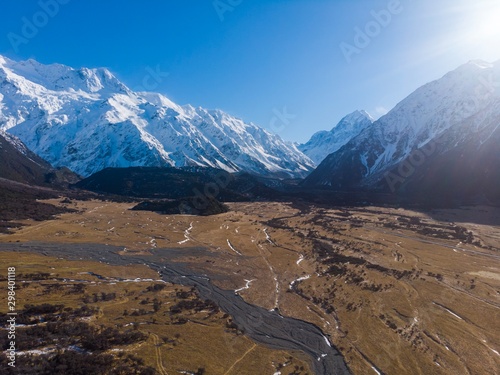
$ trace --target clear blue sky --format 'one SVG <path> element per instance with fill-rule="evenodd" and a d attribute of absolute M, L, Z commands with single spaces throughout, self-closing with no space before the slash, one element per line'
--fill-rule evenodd
<path fill-rule="evenodd" d="M 160 91 L 178 103 L 220 109 L 269 129 L 276 111 L 282 112 L 285 106 L 288 114 L 293 115 L 284 126 L 275 126 L 274 130 L 285 139 L 304 142 L 316 131 L 331 128 L 346 114 L 361 108 L 378 117 L 420 86 L 473 59 L 492 61 L 500 60 L 500 0 L 289 0 L 115 0 L 41 0 L 41 3 L 62 2 L 57 11 L 43 10 L 38 0 L 13 0 L 0 2 L 0 53 L 17 60 L 33 58 L 43 63 L 57 62 L 76 67 L 106 67 L 132 88 L 139 87 L 150 68 L 169 73 L 168 77 L 161 76 L 154 91 Z M 22 31 L 26 19 L 39 25 L 35 33 Z M 356 28 L 367 31 L 369 40 L 355 40 Z M 357 52 L 343 53 L 341 43 L 349 44 Z M 377 21 L 372 11 L 392 14 Z M 24 40 L 12 46 L 13 32 Z"/>

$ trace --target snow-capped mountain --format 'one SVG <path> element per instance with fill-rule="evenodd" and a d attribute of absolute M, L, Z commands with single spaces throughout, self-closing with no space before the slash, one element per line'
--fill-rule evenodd
<path fill-rule="evenodd" d="M 0 128 L 18 137 L 34 152 L 55 166 L 65 166 L 86 177 L 107 167 L 152 166 L 207 166 L 223 169 L 230 172 L 245 171 L 258 174 L 297 177 L 306 175 L 314 167 L 314 163 L 297 149 L 295 145 L 251 123 L 246 123 L 221 111 L 177 105 L 159 93 L 133 92 L 106 69 L 75 69 L 60 64 L 44 65 L 32 60 L 16 62 L 0 56 Z"/>
<path fill-rule="evenodd" d="M 334 153 L 362 131 L 373 123 L 373 119 L 367 112 L 358 110 L 344 117 L 334 128 L 329 131 L 322 131 L 315 133 L 307 143 L 299 145 L 298 148 L 318 165 L 330 154 Z"/>
<path fill-rule="evenodd" d="M 493 64 L 480 61 L 471 61 L 439 79 L 421 87 L 401 102 L 392 110 L 363 131 L 340 149 L 326 158 L 315 171 L 308 176 L 304 185 L 325 185 L 340 189 L 356 187 L 377 187 L 394 192 L 402 188 L 413 189 L 408 183 L 426 180 L 443 185 L 444 174 L 429 176 L 427 172 L 444 168 L 441 164 L 446 160 L 448 172 L 454 171 L 454 181 L 461 175 L 463 180 L 478 173 L 478 168 L 491 175 L 497 175 L 500 168 L 500 154 L 498 144 L 492 143 L 491 139 L 498 139 L 500 130 L 500 61 Z M 489 159 L 488 170 L 478 163 L 463 163 L 464 160 L 484 160 Z M 460 157 L 462 161 L 449 159 L 451 154 Z M 484 181 L 475 179 L 475 183 L 479 184 Z"/>

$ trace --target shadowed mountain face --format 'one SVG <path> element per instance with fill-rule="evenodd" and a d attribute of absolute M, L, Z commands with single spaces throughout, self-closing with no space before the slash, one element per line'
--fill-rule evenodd
<path fill-rule="evenodd" d="M 0 131 L 0 178 L 27 184 L 40 186 L 61 187 L 67 186 L 70 183 L 76 183 L 80 178 L 66 168 L 59 169 L 55 169 L 47 162 L 32 152 L 17 138 Z"/>
<path fill-rule="evenodd" d="M 360 190 L 381 192 L 394 194 L 408 200 L 418 200 L 422 202 L 455 203 L 498 203 L 500 187 L 499 175 L 500 169 L 499 130 L 500 120 L 500 62 L 493 64 L 475 61 L 464 65 L 440 79 L 422 87 L 400 103 L 390 112 L 368 127 L 339 150 L 329 155 L 314 172 L 307 177 L 302 186 L 306 188 L 317 187 L 326 187 L 336 190 Z"/>
<path fill-rule="evenodd" d="M 466 123 L 447 135 L 456 140 L 458 146 L 441 151 L 440 147 L 447 140 L 440 137 L 433 146 L 436 151 L 428 156 L 422 152 L 423 158 L 418 162 L 418 155 L 416 151 L 413 157 L 407 159 L 396 168 L 385 174 L 385 178 L 381 182 L 380 189 L 388 188 L 396 191 L 400 194 L 412 197 L 419 201 L 426 201 L 437 204 L 444 202 L 448 205 L 465 203 L 470 204 L 484 203 L 489 204 L 500 204 L 500 116 L 492 121 L 493 126 L 486 127 L 471 134 L 463 139 L 470 125 Z M 405 173 L 410 176 L 405 178 Z"/>
<path fill-rule="evenodd" d="M 59 191 L 67 187 L 69 183 L 76 183 L 80 178 L 68 169 L 55 169 L 48 163 L 30 151 L 26 147 L 19 139 L 4 133 L 0 132 L 0 233 L 9 233 L 12 229 L 21 225 L 13 221 L 26 219 L 41 220 L 47 220 L 58 214 L 69 211 L 66 209 L 38 201 L 44 199 L 55 198 L 59 196 Z"/>
<path fill-rule="evenodd" d="M 46 174 L 52 169 L 51 165 L 30 151 L 16 138 L 0 131 L 0 153 L 1 157 L 0 170 L 0 177 L 6 179 L 29 184 L 46 184 Z"/>

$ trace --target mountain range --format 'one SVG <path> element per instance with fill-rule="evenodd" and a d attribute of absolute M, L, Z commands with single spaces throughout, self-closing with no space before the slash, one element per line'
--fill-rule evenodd
<path fill-rule="evenodd" d="M 161 94 L 132 91 L 106 69 L 74 69 L 60 64 L 44 65 L 32 60 L 16 62 L 0 56 L 0 131 L 0 147 L 11 150 L 14 159 L 4 171 L 29 171 L 35 164 L 43 167 L 34 180 L 44 179 L 54 167 L 67 167 L 85 177 L 110 167 L 175 167 L 170 173 L 177 175 L 175 168 L 196 168 L 191 170 L 203 174 L 198 168 L 213 168 L 231 173 L 237 172 L 270 177 L 263 185 L 275 184 L 276 178 L 305 178 L 299 189 L 319 188 L 340 191 L 368 191 L 439 200 L 443 198 L 460 201 L 465 197 L 484 202 L 500 202 L 500 153 L 498 149 L 500 138 L 500 62 L 471 61 L 442 77 L 419 88 L 376 121 L 366 111 L 358 110 L 344 117 L 332 130 L 315 133 L 307 143 L 299 145 L 288 142 L 251 123 L 246 123 L 222 111 L 177 105 Z"/>
<path fill-rule="evenodd" d="M 0 56 L 0 129 L 18 137 L 34 152 L 56 167 L 65 166 L 83 176 L 87 176 L 108 167 L 150 166 L 154 167 L 173 166 L 201 166 L 217 168 L 231 172 L 244 171 L 256 174 L 284 177 L 305 177 L 316 165 L 292 144 L 251 123 L 246 123 L 219 110 L 209 110 L 188 105 L 179 106 L 161 94 L 148 92 L 135 92 L 130 89 L 106 69 L 75 69 L 60 64 L 44 65 L 32 60 L 17 62 Z"/>

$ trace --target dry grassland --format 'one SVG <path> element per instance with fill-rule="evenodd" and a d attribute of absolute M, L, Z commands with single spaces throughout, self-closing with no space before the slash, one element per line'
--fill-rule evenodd
<path fill-rule="evenodd" d="M 8 235 L 0 235 L 0 242 L 102 243 L 123 247 L 123 255 L 139 252 L 146 254 L 160 248 L 183 249 L 171 259 L 184 262 L 201 274 L 207 274 L 215 284 L 225 289 L 235 289 L 248 302 L 270 309 L 277 308 L 284 315 L 309 321 L 319 326 L 344 355 L 353 374 L 442 374 L 457 375 L 496 374 L 500 365 L 500 315 L 500 210 L 484 207 L 422 213 L 400 209 L 374 207 L 356 208 L 326 208 L 290 203 L 232 203 L 228 213 L 211 217 L 167 216 L 151 212 L 129 211 L 132 205 L 97 201 L 62 203 L 53 199 L 50 203 L 76 209 L 76 213 L 63 214 L 54 220 L 39 222 L 24 221 L 25 226 Z M 292 354 L 293 366 L 306 366 L 295 354 L 266 349 L 239 335 L 226 331 L 221 315 L 211 316 L 206 326 L 202 315 L 191 315 L 189 323 L 176 326 L 159 314 L 155 323 L 141 325 L 140 330 L 148 334 L 149 339 L 132 350 L 160 372 L 174 373 L 180 368 L 204 366 L 209 374 L 272 374 L 272 363 L 283 362 Z M 145 277 L 152 272 L 142 268 L 120 269 L 104 265 L 86 265 L 58 260 L 48 265 L 42 257 L 33 257 L 37 267 L 53 268 L 52 273 L 74 272 L 103 268 L 100 272 L 126 274 L 130 277 Z M 99 306 L 103 312 L 98 319 L 108 324 L 126 323 L 122 310 L 140 308 L 132 298 L 127 299 L 123 285 L 105 286 L 117 289 L 119 303 Z M 160 294 L 164 307 L 173 302 L 172 286 Z M 140 294 L 148 284 L 127 284 L 128 293 Z M 74 296 L 53 295 L 50 300 L 72 305 Z M 26 301 L 36 300 L 40 292 L 35 288 L 26 288 Z M 29 259 L 19 259 L 19 268 L 32 267 Z M 159 345 L 164 337 L 173 338 L 178 333 L 177 346 L 167 341 Z M 162 361 L 157 361 L 159 349 Z"/>

